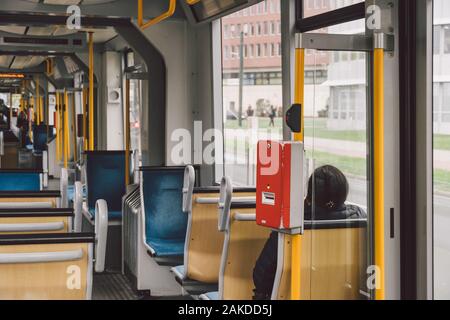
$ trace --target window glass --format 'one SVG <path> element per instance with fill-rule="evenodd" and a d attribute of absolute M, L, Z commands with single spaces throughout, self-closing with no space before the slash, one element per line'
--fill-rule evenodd
<path fill-rule="evenodd" d="M 450 1 L 446 0 L 434 0 L 434 82 L 433 86 L 434 148 L 434 264 L 434 295 L 436 299 L 450 299 L 450 274 L 447 269 L 450 264 L 450 243 L 448 235 L 450 230 L 450 123 Z"/>
<path fill-rule="evenodd" d="M 234 184 L 254 186 L 256 182 L 256 145 L 258 140 L 269 138 L 278 140 L 282 139 L 282 84 L 281 61 L 281 34 L 275 30 L 280 23 L 280 0 L 266 0 L 249 8 L 246 15 L 237 13 L 221 18 L 222 30 L 222 72 L 224 140 L 224 152 L 225 174 L 231 177 Z M 228 29 L 235 36 L 231 39 L 225 36 Z M 226 48 L 232 48 L 231 52 Z"/>
<path fill-rule="evenodd" d="M 307 18 L 313 16 L 334 10 L 349 6 L 355 4 L 360 3 L 365 1 L 363 0 L 304 0 L 303 3 L 303 17 Z"/>

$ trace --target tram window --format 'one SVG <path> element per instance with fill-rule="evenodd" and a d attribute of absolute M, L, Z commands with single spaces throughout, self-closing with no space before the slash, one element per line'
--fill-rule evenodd
<path fill-rule="evenodd" d="M 307 0 L 309 1 L 303 0 L 303 17 L 305 18 L 309 17 L 330 11 L 334 10 L 353 5 L 359 3 L 364 2 L 364 0 Z"/>
<path fill-rule="evenodd" d="M 236 185 L 247 186 L 254 186 L 256 182 L 256 144 L 259 139 L 273 138 L 278 140 L 282 139 L 282 88 L 281 55 L 275 50 L 281 50 L 281 35 L 274 31 L 281 19 L 280 11 L 269 8 L 280 8 L 280 0 L 267 0 L 248 8 L 248 15 L 237 13 L 222 18 L 222 80 L 223 99 L 222 106 L 218 106 L 216 112 L 223 112 L 224 144 L 224 164 L 225 175 L 230 176 Z M 258 15 L 258 23 L 252 27 L 242 28 L 235 35 L 236 39 L 229 40 L 225 35 L 227 29 L 233 25 L 250 26 L 254 23 L 255 15 Z M 231 54 L 231 59 L 227 59 L 229 46 L 235 47 Z M 244 45 L 244 55 L 240 57 L 240 45 Z M 257 37 L 253 34 L 252 29 L 258 35 L 265 34 L 265 37 Z M 242 63 L 243 73 L 239 72 Z M 272 26 L 272 32 L 268 29 Z M 247 46 L 251 50 L 245 50 Z"/>
<path fill-rule="evenodd" d="M 450 25 L 449 27 L 448 25 L 444 27 L 444 54 L 450 54 Z"/>
<path fill-rule="evenodd" d="M 434 238 L 434 297 L 437 299 L 450 299 L 450 275 L 448 271 L 448 267 L 450 263 L 450 244 L 448 240 L 448 233 L 450 229 L 450 220 L 449 216 L 450 208 L 450 167 L 448 159 L 450 155 L 450 83 L 448 80 L 450 76 L 450 25 L 448 22 L 450 18 L 450 2 L 447 0 L 434 0 L 434 58 L 433 111 L 434 119 L 433 123 L 434 139 L 434 209 L 434 230 L 433 234 Z"/>

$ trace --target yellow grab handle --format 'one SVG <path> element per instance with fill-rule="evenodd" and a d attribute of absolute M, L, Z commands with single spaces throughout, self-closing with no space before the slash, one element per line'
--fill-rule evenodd
<path fill-rule="evenodd" d="M 374 207 L 374 220 L 375 230 L 374 234 L 375 242 L 375 264 L 379 269 L 378 279 L 379 287 L 376 288 L 375 295 L 376 300 L 385 300 L 385 272 L 384 268 L 385 264 L 384 243 L 384 156 L 384 49 L 375 49 L 374 52 Z"/>
<path fill-rule="evenodd" d="M 301 124 L 301 132 L 294 135 L 294 140 L 304 142 L 304 115 L 303 111 L 304 99 L 304 78 L 305 56 L 305 49 L 296 49 L 295 54 L 295 90 L 294 103 L 302 105 Z M 291 254 L 292 258 L 291 263 L 291 300 L 301 300 L 301 261 L 302 239 L 302 235 L 292 235 L 292 241 Z"/>
<path fill-rule="evenodd" d="M 158 23 L 170 17 L 175 13 L 176 7 L 176 0 L 170 0 L 169 5 L 169 10 L 165 12 L 159 16 L 155 18 L 149 20 L 148 22 L 144 23 L 143 18 L 143 0 L 138 0 L 138 24 L 141 29 L 145 29 Z"/>
<path fill-rule="evenodd" d="M 68 105 L 69 101 L 68 98 L 68 94 L 66 90 L 64 90 L 64 105 L 63 109 L 64 115 L 64 167 L 68 169 L 68 162 L 70 154 L 69 145 L 69 109 Z"/>
<path fill-rule="evenodd" d="M 189 5 L 193 5 L 198 3 L 202 0 L 186 0 L 186 3 Z"/>

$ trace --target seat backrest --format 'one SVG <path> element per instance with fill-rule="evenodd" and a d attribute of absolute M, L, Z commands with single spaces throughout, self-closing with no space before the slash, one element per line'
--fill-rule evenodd
<path fill-rule="evenodd" d="M 125 177 L 125 161 L 126 151 L 90 151 L 86 153 L 86 175 L 87 203 L 89 208 L 94 210 L 97 200 L 104 199 L 107 203 L 109 211 L 121 211 L 122 207 L 122 197 L 126 194 Z"/>
<path fill-rule="evenodd" d="M 42 171 L 35 170 L 19 169 L 4 169 L 0 171 L 0 191 L 39 191 L 42 189 L 42 185 L 41 181 Z"/>
<path fill-rule="evenodd" d="M 206 283 L 217 283 L 219 278 L 220 265 L 224 238 L 224 233 L 218 231 L 217 224 L 218 217 L 217 206 L 219 195 L 219 188 L 213 187 L 195 188 L 193 196 L 189 237 L 187 251 L 188 256 L 187 261 L 187 278 Z M 234 189 L 234 195 L 237 197 L 255 197 L 254 190 L 249 188 Z"/>
<path fill-rule="evenodd" d="M 38 125 L 33 127 L 33 149 L 35 153 L 39 153 L 39 154 L 46 150 L 47 150 L 48 130 L 47 125 Z"/>
<path fill-rule="evenodd" d="M 367 260 L 366 245 L 366 220 L 338 220 L 332 221 L 305 222 L 305 232 L 302 237 L 301 266 L 301 300 L 352 300 L 361 298 L 360 291 L 361 278 L 365 269 Z M 290 300 L 291 258 L 291 236 L 280 234 L 278 246 L 278 264 L 272 298 L 279 300 Z"/>
<path fill-rule="evenodd" d="M 257 259 L 270 235 L 270 229 L 259 226 L 256 223 L 255 208 L 247 208 L 241 205 L 231 205 L 231 213 L 229 221 L 229 225 L 226 231 L 221 267 L 221 278 L 219 284 L 219 297 L 223 300 L 251 300 L 253 296 L 253 270 Z"/>
<path fill-rule="evenodd" d="M 94 234 L 75 234 L 65 233 L 63 234 L 34 234 L 12 235 L 0 235 L 0 299 L 5 300 L 74 300 L 91 299 L 93 274 L 92 270 Z"/>
<path fill-rule="evenodd" d="M 19 208 L 23 209 L 28 208 L 38 208 L 42 209 L 55 208 L 59 205 L 61 195 L 60 191 L 35 191 L 37 192 L 29 191 L 19 191 L 13 192 L 7 191 L 9 192 L 0 192 L 0 209 L 4 209 Z"/>
<path fill-rule="evenodd" d="M 71 231 L 72 227 L 72 222 L 74 214 L 72 209 L 0 209 L 0 234 L 47 233 L 66 233 Z"/>
<path fill-rule="evenodd" d="M 167 251 L 164 249 L 171 249 L 170 246 L 177 244 L 181 245 L 181 256 L 183 252 L 187 225 L 187 216 L 182 210 L 182 192 L 184 172 L 184 167 L 142 167 L 140 178 L 143 206 L 145 217 L 145 234 L 147 241 L 159 244 L 163 251 Z M 158 255 L 164 252 L 157 252 Z"/>

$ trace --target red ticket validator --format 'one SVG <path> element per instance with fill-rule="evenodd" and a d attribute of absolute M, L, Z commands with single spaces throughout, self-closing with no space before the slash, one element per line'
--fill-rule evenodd
<path fill-rule="evenodd" d="M 304 174 L 303 170 L 304 152 L 304 148 L 303 143 L 292 141 L 287 142 L 271 141 L 259 141 L 257 151 L 257 179 L 256 202 L 256 218 L 257 224 L 263 226 L 278 230 L 278 231 L 293 234 L 303 232 L 304 210 L 303 200 L 304 190 Z"/>

